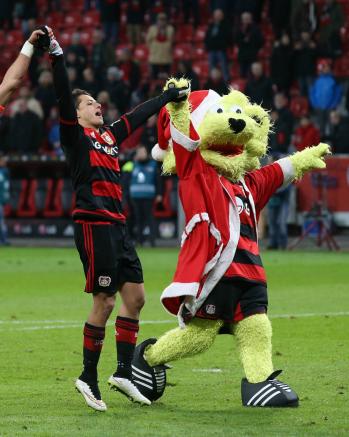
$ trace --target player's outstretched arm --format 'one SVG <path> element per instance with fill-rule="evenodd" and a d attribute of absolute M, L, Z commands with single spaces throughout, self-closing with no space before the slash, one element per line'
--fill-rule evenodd
<path fill-rule="evenodd" d="M 47 50 L 50 56 L 53 72 L 53 79 L 56 96 L 60 114 L 61 121 L 69 123 L 77 121 L 77 115 L 71 88 L 66 67 L 62 49 L 60 46 L 58 41 L 54 35 L 52 29 L 47 26 L 45 26 L 50 37 L 50 44 Z"/>
<path fill-rule="evenodd" d="M 131 132 L 132 132 L 145 122 L 148 118 L 160 111 L 161 108 L 171 102 L 178 101 L 179 99 L 186 98 L 190 91 L 190 86 L 179 88 L 175 87 L 165 90 L 162 94 L 139 105 L 130 112 L 125 114 L 118 120 L 111 124 L 110 128 L 116 136 L 119 143 L 120 143 L 129 136 Z"/>
<path fill-rule="evenodd" d="M 37 41 L 39 36 L 45 33 L 41 30 L 35 30 L 24 44 L 22 48 L 20 53 L 17 58 L 9 68 L 6 73 L 0 86 L 0 105 L 2 106 L 6 105 L 14 91 L 20 86 L 22 80 L 28 69 L 30 62 L 32 56 L 34 51 L 34 46 Z"/>

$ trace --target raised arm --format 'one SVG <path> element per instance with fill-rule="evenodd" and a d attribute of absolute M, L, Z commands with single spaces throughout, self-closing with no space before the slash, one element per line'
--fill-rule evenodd
<path fill-rule="evenodd" d="M 47 27 L 51 40 L 51 41 L 48 51 L 51 60 L 53 72 L 53 80 L 60 116 L 60 132 L 62 145 L 66 147 L 74 146 L 76 142 L 79 133 L 77 115 L 75 105 L 63 55 L 63 51 L 58 42 L 55 38 L 51 29 Z"/>
<path fill-rule="evenodd" d="M 136 129 L 141 125 L 150 117 L 160 111 L 161 108 L 170 102 L 172 102 L 182 98 L 188 94 L 191 88 L 184 87 L 182 88 L 172 88 L 165 91 L 160 95 L 139 105 L 130 112 L 125 114 L 118 120 L 111 124 L 110 128 L 115 136 L 119 144 L 123 141 Z"/>
<path fill-rule="evenodd" d="M 35 30 L 24 44 L 19 55 L 7 71 L 0 86 L 0 106 L 5 106 L 14 92 L 20 85 L 28 69 L 34 50 L 34 46 L 39 36 L 45 33 L 41 30 Z"/>

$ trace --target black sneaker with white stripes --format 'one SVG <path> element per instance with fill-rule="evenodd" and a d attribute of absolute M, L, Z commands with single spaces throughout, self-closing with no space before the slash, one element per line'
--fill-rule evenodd
<path fill-rule="evenodd" d="M 161 365 L 152 367 L 145 361 L 144 354 L 146 347 L 156 343 L 157 339 L 155 338 L 149 338 L 138 345 L 135 349 L 132 365 L 132 379 L 134 383 L 143 396 L 152 401 L 159 399 L 163 395 L 166 384 L 166 370 L 169 366 Z"/>
<path fill-rule="evenodd" d="M 270 375 L 267 380 L 259 383 L 249 383 L 246 378 L 242 379 L 241 387 L 242 405 L 250 407 L 297 407 L 299 403 L 298 395 L 286 384 L 276 379 L 275 378 L 283 371 L 277 370 Z"/>

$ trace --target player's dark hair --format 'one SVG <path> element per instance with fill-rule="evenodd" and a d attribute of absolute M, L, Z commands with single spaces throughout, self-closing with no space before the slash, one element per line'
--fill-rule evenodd
<path fill-rule="evenodd" d="M 75 108 L 77 109 L 80 103 L 80 98 L 82 95 L 86 95 L 91 96 L 91 94 L 85 90 L 79 89 L 74 89 L 72 92 L 72 94 L 74 101 Z"/>

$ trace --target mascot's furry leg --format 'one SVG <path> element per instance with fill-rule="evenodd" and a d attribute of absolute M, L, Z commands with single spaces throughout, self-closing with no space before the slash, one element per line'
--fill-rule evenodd
<path fill-rule="evenodd" d="M 222 324 L 222 322 L 218 320 L 206 320 L 195 318 L 183 329 L 177 328 L 169 331 L 159 338 L 157 342 L 146 349 L 144 356 L 147 362 L 150 366 L 154 366 L 180 359 L 186 357 L 192 356 L 205 351 L 211 347 Z"/>
<path fill-rule="evenodd" d="M 273 372 L 272 357 L 272 345 L 271 341 L 272 335 L 272 331 L 271 324 L 266 314 L 257 314 L 244 319 L 237 324 L 234 331 L 237 341 L 238 348 L 241 360 L 247 380 L 251 383 L 258 383 L 266 380 Z"/>

